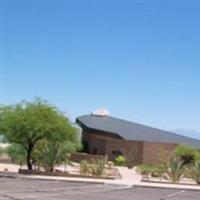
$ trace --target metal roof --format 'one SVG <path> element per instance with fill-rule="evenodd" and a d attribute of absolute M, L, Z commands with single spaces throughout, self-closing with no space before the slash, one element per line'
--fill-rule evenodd
<path fill-rule="evenodd" d="M 132 122 L 109 116 L 103 116 L 87 115 L 83 115 L 85 116 L 78 117 L 76 120 L 79 125 L 84 129 L 88 129 L 95 130 L 102 132 L 105 132 L 118 135 L 121 138 L 128 140 L 140 141 L 159 142 L 181 144 L 192 146 L 200 149 L 200 140 L 195 139 L 167 131 L 166 131 L 151 127 Z"/>

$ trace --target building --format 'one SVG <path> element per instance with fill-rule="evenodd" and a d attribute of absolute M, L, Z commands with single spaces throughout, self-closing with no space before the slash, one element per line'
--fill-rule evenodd
<path fill-rule="evenodd" d="M 151 127 L 128 121 L 127 121 L 109 116 L 107 112 L 95 112 L 90 115 L 85 115 L 77 118 L 76 121 L 78 125 L 82 128 L 82 138 L 87 148 L 87 152 L 91 154 L 106 155 L 108 156 L 109 160 L 113 160 L 116 156 L 121 155 L 125 156 L 128 161 L 130 165 L 145 164 L 154 164 L 159 162 L 159 160 L 162 156 L 166 157 L 170 156 L 173 152 L 177 145 L 181 144 L 188 145 L 200 149 L 200 140 L 198 140 L 183 136 L 170 132 Z"/>

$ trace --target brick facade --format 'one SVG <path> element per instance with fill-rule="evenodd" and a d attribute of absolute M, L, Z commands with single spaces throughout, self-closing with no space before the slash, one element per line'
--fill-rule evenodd
<path fill-rule="evenodd" d="M 146 164 L 156 164 L 160 162 L 162 160 L 167 159 L 171 156 L 175 149 L 177 145 L 177 144 L 168 143 L 150 142 L 143 142 L 143 163 Z"/>
<path fill-rule="evenodd" d="M 176 144 L 166 143 L 151 142 L 135 141 L 130 141 L 122 139 L 116 138 L 111 137 L 109 133 L 104 135 L 93 132 L 94 133 L 89 133 L 85 131 L 83 131 L 82 136 L 84 142 L 87 143 L 87 152 L 91 154 L 107 155 L 109 160 L 114 160 L 115 157 L 120 154 L 126 157 L 127 160 L 129 165 L 136 165 L 144 163 L 145 164 L 155 164 L 159 162 L 162 157 L 169 157 L 172 153 L 177 145 Z"/>

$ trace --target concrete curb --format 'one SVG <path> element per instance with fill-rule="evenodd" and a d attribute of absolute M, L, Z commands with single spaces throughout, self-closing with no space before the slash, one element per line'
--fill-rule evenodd
<path fill-rule="evenodd" d="M 196 191 L 200 191 L 200 186 L 196 185 L 184 185 L 180 184 L 182 185 L 174 184 L 169 184 L 155 183 L 157 184 L 153 183 L 149 184 L 150 183 L 139 182 L 141 183 L 134 184 L 134 186 L 141 187 L 156 188 L 170 189 L 185 190 Z"/>

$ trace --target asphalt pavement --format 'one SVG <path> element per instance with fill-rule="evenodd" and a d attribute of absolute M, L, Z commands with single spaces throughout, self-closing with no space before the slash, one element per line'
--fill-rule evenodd
<path fill-rule="evenodd" d="M 3 200 L 200 200 L 200 191 L 179 190 L 162 188 L 156 188 L 134 187 L 127 187 L 123 185 L 112 185 L 84 183 L 70 182 L 54 180 L 45 180 L 27 179 L 16 177 L 0 177 L 0 199 Z"/>

